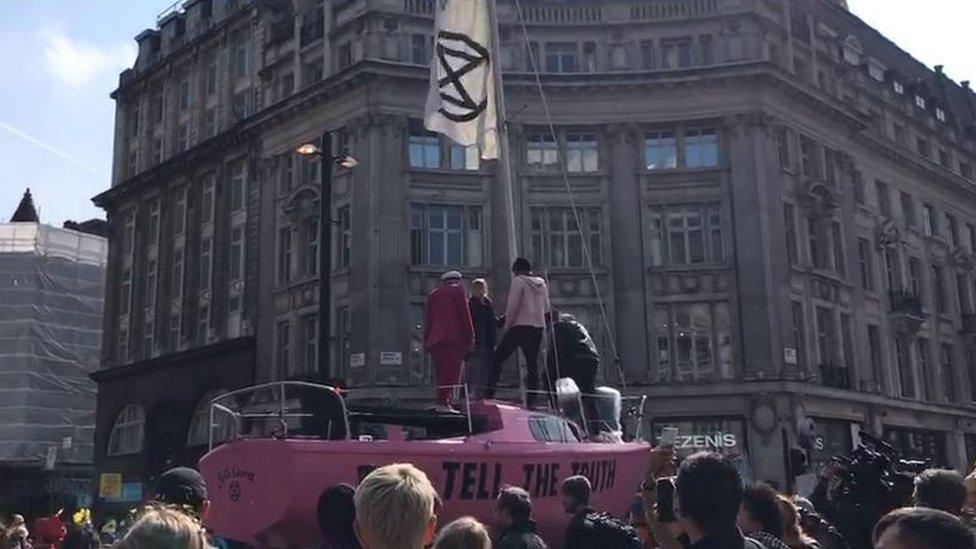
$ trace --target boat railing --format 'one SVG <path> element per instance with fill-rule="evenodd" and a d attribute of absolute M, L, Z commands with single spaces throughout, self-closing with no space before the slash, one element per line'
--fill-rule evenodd
<path fill-rule="evenodd" d="M 353 434 L 347 398 L 358 396 L 376 397 L 376 388 L 343 389 L 323 384 L 303 381 L 276 381 L 255 385 L 221 394 L 212 399 L 209 412 L 208 448 L 212 449 L 217 444 L 231 438 L 256 437 L 286 438 L 292 436 L 348 440 Z M 586 439 L 601 440 L 596 435 L 607 432 L 608 416 L 588 417 L 589 409 L 582 403 L 585 396 L 578 391 L 566 393 L 499 387 L 496 394 L 504 395 L 497 399 L 523 404 L 530 394 L 543 404 L 534 410 L 553 414 L 578 423 Z M 640 440 L 643 410 L 647 396 L 620 396 L 620 407 L 613 414 L 617 430 L 632 439 Z M 483 394 L 484 388 L 461 383 L 436 387 L 423 387 L 424 392 L 449 388 L 455 395 L 456 409 L 444 413 L 463 414 L 467 435 L 475 434 L 472 412 L 473 393 Z M 400 395 L 408 401 L 416 398 L 418 388 L 403 388 Z M 383 396 L 390 397 L 390 389 L 384 389 Z M 633 426 L 633 433 L 628 433 L 628 422 Z"/>

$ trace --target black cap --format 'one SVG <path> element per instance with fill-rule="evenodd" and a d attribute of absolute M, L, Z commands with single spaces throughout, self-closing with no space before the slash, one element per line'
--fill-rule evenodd
<path fill-rule="evenodd" d="M 152 499 L 161 503 L 199 507 L 208 499 L 208 495 L 205 481 L 199 472 L 191 468 L 183 467 L 179 467 L 168 470 L 155 481 Z"/>
<path fill-rule="evenodd" d="M 521 257 L 517 257 L 512 266 L 512 271 L 517 273 L 522 272 L 530 272 L 532 269 L 531 263 L 526 259 Z"/>

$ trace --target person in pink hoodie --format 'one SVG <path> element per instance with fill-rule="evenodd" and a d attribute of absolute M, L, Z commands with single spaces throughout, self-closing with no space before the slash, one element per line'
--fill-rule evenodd
<path fill-rule="evenodd" d="M 428 295 L 426 311 L 425 346 L 434 361 L 435 373 L 436 394 L 438 405 L 448 407 L 454 386 L 460 382 L 461 363 L 474 347 L 474 331 L 464 287 L 461 281 L 462 275 L 457 271 L 448 271 L 442 275 L 440 284 Z"/>
<path fill-rule="evenodd" d="M 538 385 L 538 360 L 546 319 L 550 306 L 547 284 L 543 278 L 532 275 L 532 268 L 530 262 L 523 258 L 517 258 L 514 262 L 512 268 L 514 275 L 508 296 L 503 335 L 493 354 L 487 389 L 485 393 L 485 398 L 493 398 L 501 372 L 502 365 L 517 349 L 521 349 L 527 365 L 527 376 L 525 383 L 528 394 L 527 399 L 530 405 L 533 402 Z"/>

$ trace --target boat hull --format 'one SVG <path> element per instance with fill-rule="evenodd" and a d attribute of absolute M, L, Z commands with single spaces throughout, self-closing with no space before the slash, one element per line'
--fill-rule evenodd
<path fill-rule="evenodd" d="M 316 525 L 316 503 L 323 490 L 340 482 L 354 485 L 375 467 L 393 463 L 412 463 L 427 473 L 444 503 L 437 511 L 439 525 L 463 516 L 472 516 L 490 526 L 494 501 L 499 489 L 507 484 L 523 487 L 530 493 L 540 534 L 551 545 L 558 548 L 568 518 L 562 508 L 559 487 L 562 480 L 577 473 L 587 476 L 593 485 L 593 507 L 624 517 L 640 481 L 648 447 L 642 443 L 615 444 L 502 442 L 481 440 L 399 441 L 368 441 L 272 440 L 238 440 L 219 447 L 202 458 L 199 468 L 206 478 L 213 506 L 207 525 L 223 537 L 266 547 L 311 547 L 321 541 Z"/>

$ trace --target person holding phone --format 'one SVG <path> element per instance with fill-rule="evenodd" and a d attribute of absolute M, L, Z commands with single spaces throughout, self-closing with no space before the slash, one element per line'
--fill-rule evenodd
<path fill-rule="evenodd" d="M 697 453 L 685 459 L 675 473 L 675 455 L 673 447 L 659 447 L 651 449 L 641 490 L 645 503 L 645 515 L 651 532 L 661 547 L 667 549 L 767 549 L 762 543 L 744 536 L 736 524 L 743 493 L 741 477 L 732 464 L 719 454 L 703 452 Z M 673 507 L 673 516 L 669 516 L 668 499 Z"/>

